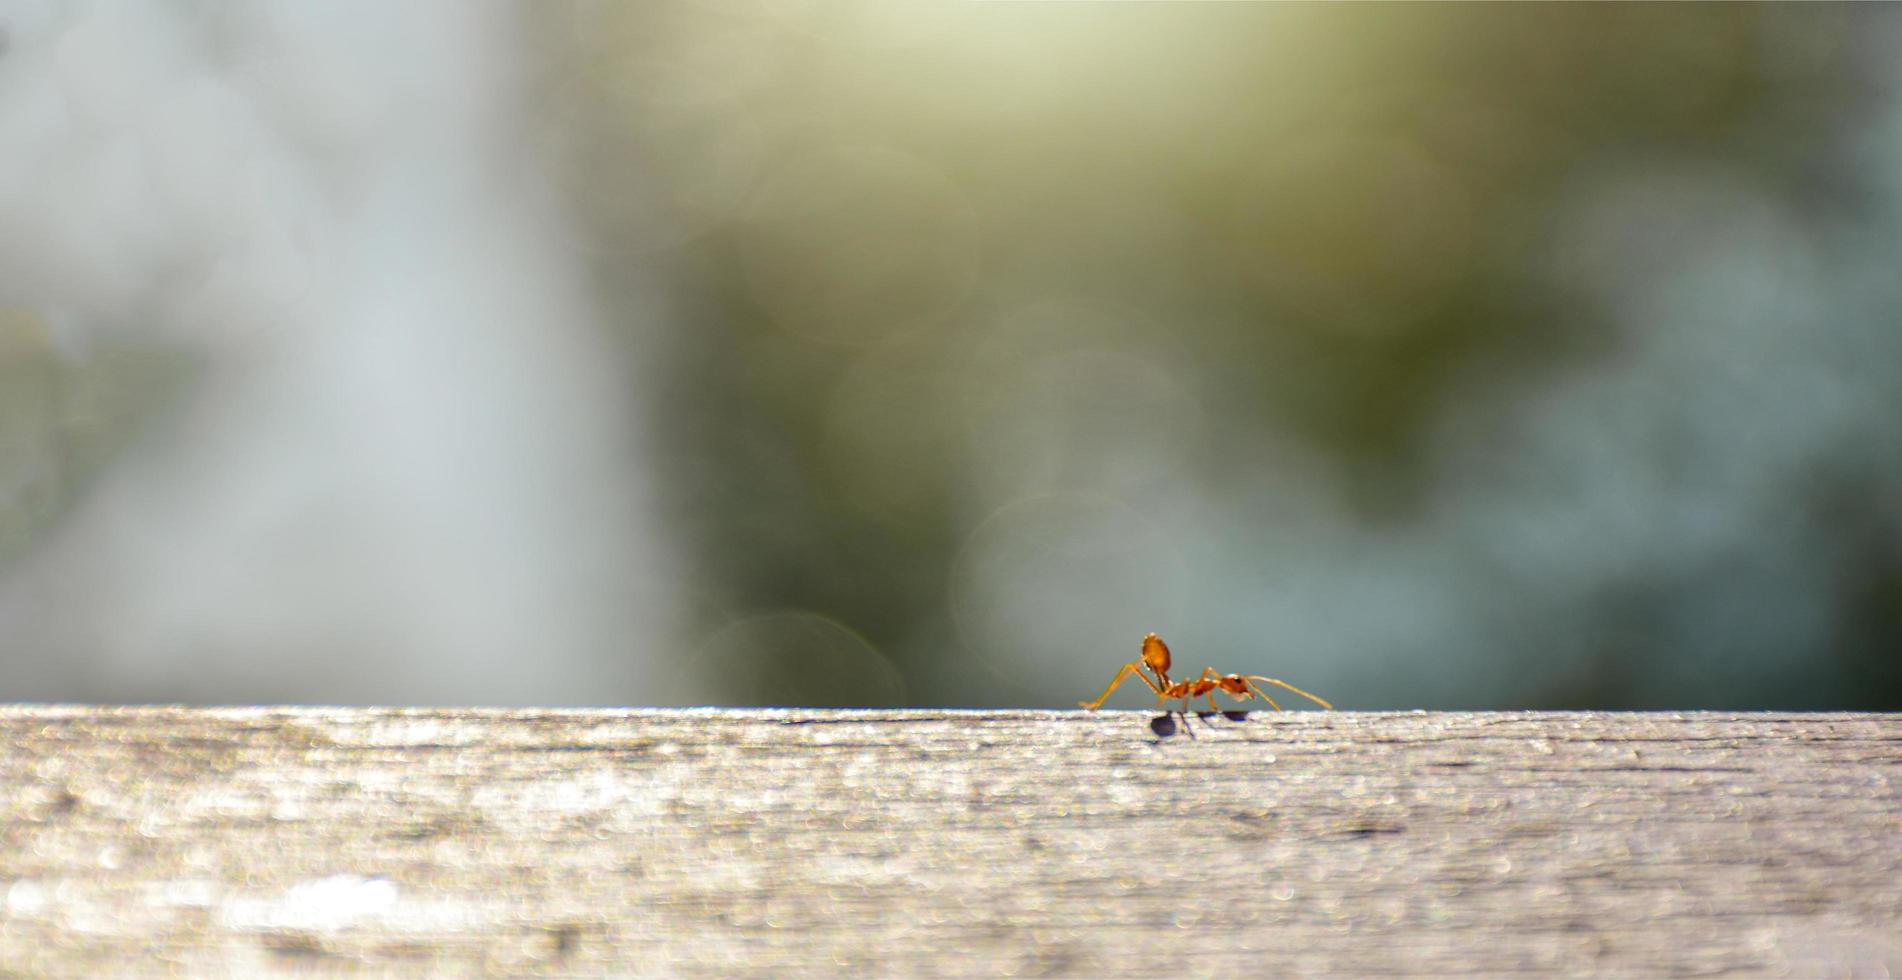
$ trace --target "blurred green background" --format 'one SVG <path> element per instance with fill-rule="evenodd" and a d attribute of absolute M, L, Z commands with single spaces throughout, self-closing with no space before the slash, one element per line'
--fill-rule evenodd
<path fill-rule="evenodd" d="M 207 7 L 182 18 L 180 59 L 276 114 L 259 139 L 298 180 L 295 311 L 270 332 L 202 328 L 251 315 L 176 297 L 220 278 L 172 255 L 208 232 L 167 219 L 134 257 L 45 259 L 47 234 L 90 213 L 63 211 L 0 255 L 33 271 L 0 318 L 0 614 L 15 697 L 61 699 L 1053 706 L 1095 696 L 1151 629 L 1171 641 L 1180 667 L 1276 675 L 1351 708 L 1902 708 L 1902 276 L 1902 15 L 1887 7 L 1693 5 L 859 4 L 709 1 L 518 6 L 448 43 L 426 15 L 392 27 L 366 6 L 347 31 Z M 301 382 L 331 393 L 388 370 L 360 432 L 408 431 L 413 393 L 467 383 L 399 457 L 469 435 L 469 454 L 429 468 L 365 465 L 352 446 L 293 427 L 254 435 L 302 467 L 272 473 L 269 513 L 206 552 L 224 576 L 192 590 L 143 584 L 191 574 L 204 533 L 148 538 L 145 525 L 233 528 L 253 495 L 193 512 L 162 459 L 186 444 L 194 472 L 252 472 L 253 449 L 216 450 L 224 423 L 274 358 L 333 365 Z M 405 306 L 334 364 L 297 345 L 368 309 L 333 296 L 427 294 L 431 274 L 456 293 L 517 276 L 573 285 L 563 316 L 514 316 L 476 369 L 483 332 L 408 333 L 433 316 L 481 319 L 494 303 Z M 389 113 L 284 94 L 244 66 L 246 44 L 298 50 L 319 40 L 306 84 L 323 93 L 363 58 L 452 57 L 453 98 L 423 84 Z M 71 100 L 89 71 L 71 54 L 124 14 L 98 10 L 13 31 L 0 72 L 53 73 Z M 62 301 L 129 261 L 155 271 L 110 310 Z M 536 243 L 491 263 L 371 275 L 500 239 Z M 439 167 L 474 146 L 493 155 L 459 198 Z M 415 120 L 445 127 L 448 151 L 408 149 Z M 17 211 L 46 190 L 29 169 L 9 173 Z M 415 183 L 366 178 L 414 151 Z M 407 237 L 444 213 L 471 216 L 439 237 Z M 462 547 L 501 525 L 526 529 L 516 543 Z M 353 31 L 394 40 L 385 56 L 349 47 Z M 438 506 L 475 486 L 485 509 Z M 358 599 L 314 600 L 369 577 Z M 1148 705 L 1134 684 L 1112 704 Z"/>

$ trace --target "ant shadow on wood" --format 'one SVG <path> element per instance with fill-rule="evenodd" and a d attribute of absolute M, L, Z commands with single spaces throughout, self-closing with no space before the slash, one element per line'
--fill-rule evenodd
<path fill-rule="evenodd" d="M 1192 738 L 1196 737 L 1189 721 L 1190 712 L 1175 712 L 1171 711 L 1158 716 L 1151 721 L 1150 728 L 1160 738 L 1172 737 L 1180 732 L 1186 732 Z M 1212 715 L 1219 714 L 1228 721 L 1237 723 L 1244 722 L 1248 719 L 1250 712 L 1241 710 L 1225 710 L 1218 712 L 1193 712 L 1194 716 L 1207 724 L 1211 724 L 1210 719 Z M 1178 714 L 1183 718 L 1179 727 L 1175 719 Z"/>

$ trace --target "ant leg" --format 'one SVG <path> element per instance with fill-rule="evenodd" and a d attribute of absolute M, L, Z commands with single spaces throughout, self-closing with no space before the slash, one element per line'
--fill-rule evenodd
<path fill-rule="evenodd" d="M 1196 679 L 1200 681 L 1208 680 L 1212 678 L 1218 681 L 1225 676 L 1212 667 L 1206 667 L 1202 674 Z M 1218 685 L 1216 689 L 1223 689 L 1233 699 L 1239 701 L 1245 700 L 1249 695 L 1237 695 Z M 1213 690 L 1208 693 L 1208 703 L 1210 711 L 1215 713 L 1218 709 L 1213 699 Z"/>
<path fill-rule="evenodd" d="M 1205 667 L 1205 669 L 1197 679 L 1198 682 L 1206 681 L 1212 678 L 1219 679 L 1222 675 L 1212 667 Z M 1216 712 L 1218 709 L 1213 699 L 1213 688 L 1209 688 L 1206 694 L 1206 699 L 1210 713 Z"/>
<path fill-rule="evenodd" d="M 1254 681 L 1263 681 L 1286 689 L 1304 697 L 1330 710 L 1334 707 L 1331 703 L 1319 697 L 1276 679 L 1260 676 L 1251 675 L 1247 679 L 1250 683 L 1250 687 L 1266 700 L 1267 696 Z"/>
<path fill-rule="evenodd" d="M 1196 696 L 1204 697 L 1208 706 L 1208 713 L 1214 713 L 1217 709 L 1213 697 L 1213 686 L 1206 687 L 1198 694 L 1193 691 L 1195 684 L 1190 683 L 1191 691 L 1184 699 L 1183 705 L 1185 714 Z M 1207 678 L 1207 670 L 1203 676 L 1200 680 Z"/>
<path fill-rule="evenodd" d="M 1192 683 L 1188 681 L 1168 682 L 1166 674 L 1162 676 L 1160 686 L 1152 684 L 1152 689 L 1156 692 L 1158 701 L 1158 709 L 1166 709 L 1166 703 L 1171 700 L 1182 699 L 1185 709 L 1191 694 Z"/>
<path fill-rule="evenodd" d="M 1079 702 L 1079 706 L 1085 709 L 1092 710 L 1099 708 L 1102 703 L 1127 676 L 1133 674 L 1160 697 L 1163 693 L 1161 689 L 1144 674 L 1140 670 L 1141 665 L 1135 661 L 1123 665 L 1105 691 L 1093 702 Z"/>
<path fill-rule="evenodd" d="M 1182 706 L 1178 713 L 1180 714 L 1184 730 L 1194 737 L 1194 726 L 1189 716 L 1190 712 L 1191 697 L 1184 696 Z"/>

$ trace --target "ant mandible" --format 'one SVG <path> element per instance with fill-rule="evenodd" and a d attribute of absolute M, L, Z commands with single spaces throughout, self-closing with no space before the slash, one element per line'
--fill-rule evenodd
<path fill-rule="evenodd" d="M 1329 702 L 1277 679 L 1257 675 L 1219 674 L 1210 666 L 1195 680 L 1169 681 L 1168 672 L 1172 662 L 1169 647 L 1154 633 L 1147 633 L 1142 641 L 1141 660 L 1124 664 L 1104 692 L 1094 702 L 1079 702 L 1080 708 L 1096 710 L 1126 677 L 1133 675 L 1144 682 L 1157 696 L 1159 708 L 1170 700 L 1181 698 L 1185 713 L 1192 699 L 1206 696 L 1210 711 L 1216 710 L 1212 692 L 1219 688 L 1239 702 L 1257 696 L 1278 711 L 1283 710 L 1262 688 L 1258 682 L 1279 686 L 1302 696 L 1326 708 L 1333 708 Z M 1145 667 L 1153 674 L 1155 679 L 1144 673 Z"/>

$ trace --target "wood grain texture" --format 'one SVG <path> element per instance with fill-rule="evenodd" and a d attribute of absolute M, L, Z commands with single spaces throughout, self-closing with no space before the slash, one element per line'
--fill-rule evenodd
<path fill-rule="evenodd" d="M 456 974 L 828 975 L 1599 974 L 1902 974 L 1902 715 L 1267 712 L 1188 719 L 1189 730 L 1158 738 L 1149 713 L 748 710 L 561 711 L 10 707 L 0 707 L 0 974 L 90 976 L 174 971 L 196 976 Z"/>

